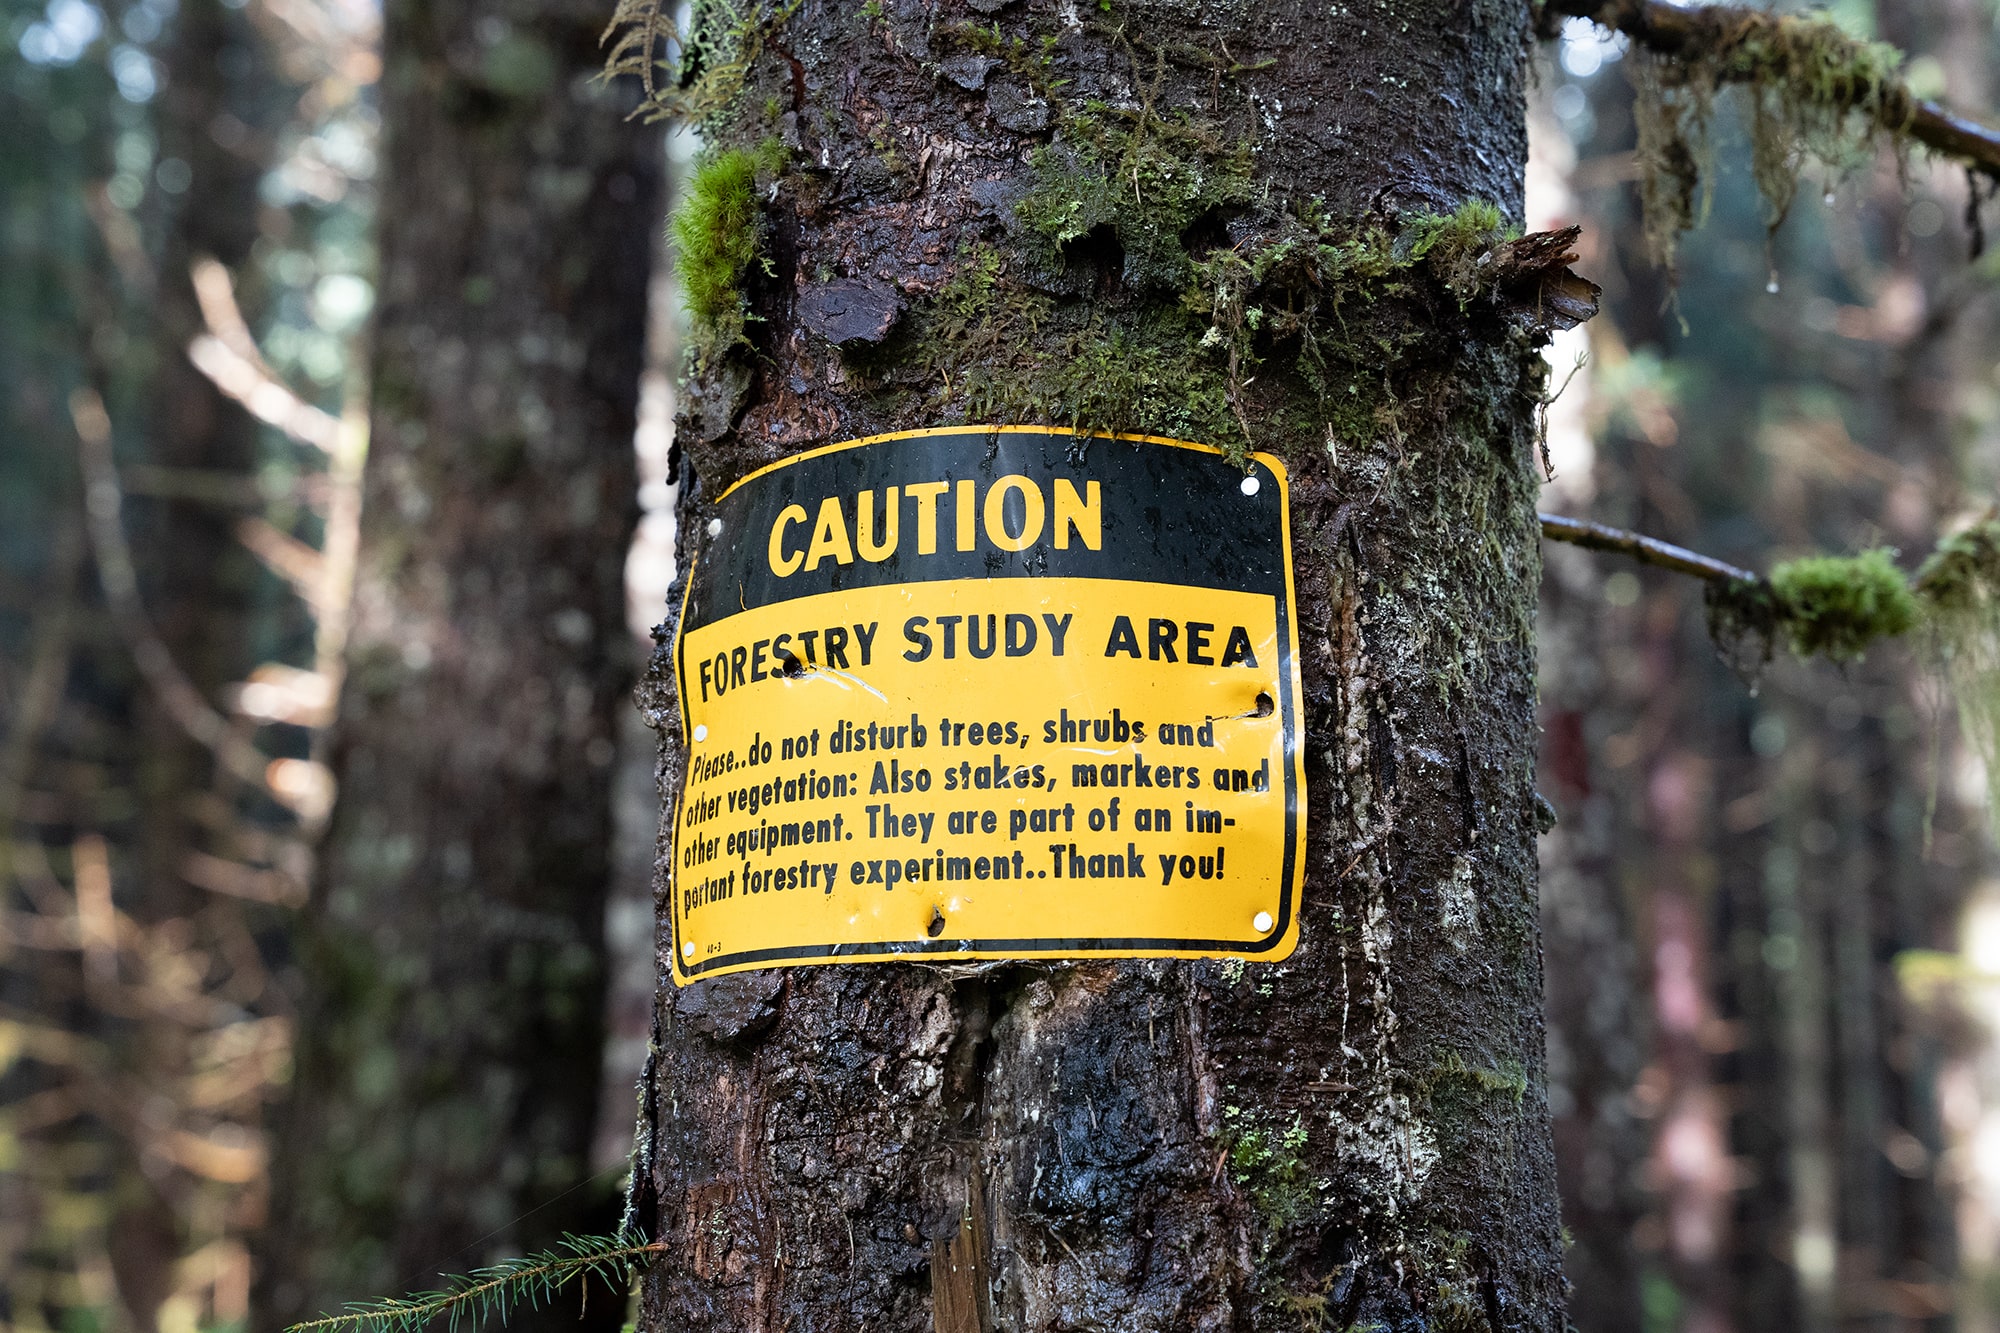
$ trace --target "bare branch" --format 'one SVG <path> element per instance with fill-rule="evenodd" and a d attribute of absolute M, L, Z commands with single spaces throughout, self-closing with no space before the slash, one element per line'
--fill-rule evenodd
<path fill-rule="evenodd" d="M 302 906 L 306 899 L 306 887 L 278 870 L 245 865 L 197 851 L 190 851 L 178 866 L 181 878 L 197 887 L 226 896 L 257 902 L 292 907 Z"/>
<path fill-rule="evenodd" d="M 224 394 L 235 399 L 260 420 L 278 428 L 297 441 L 330 452 L 336 447 L 339 423 L 336 417 L 303 401 L 296 394 L 214 334 L 202 334 L 193 339 L 188 346 L 189 360 Z"/>
<path fill-rule="evenodd" d="M 1592 549 L 1627 555 L 1644 563 L 1719 584 L 1745 583 L 1760 584 L 1765 580 L 1758 574 L 1642 534 L 1563 516 L 1540 514 L 1541 531 L 1545 538 Z"/>
<path fill-rule="evenodd" d="M 235 298 L 232 278 L 227 268 L 216 259 L 203 257 L 194 261 L 190 268 L 191 283 L 209 333 L 266 377 L 277 378 L 265 361 Z"/>
<path fill-rule="evenodd" d="M 229 706 L 233 711 L 260 721 L 281 722 L 313 729 L 323 728 L 331 723 L 336 700 L 334 680 L 316 671 L 304 670 L 281 663 L 266 662 L 253 670 L 245 681 L 233 688 Z"/>
<path fill-rule="evenodd" d="M 240 520 L 235 527 L 238 539 L 272 572 L 289 583 L 298 597 L 317 614 L 324 589 L 324 561 L 320 552 L 261 518 L 252 517 Z"/>
<path fill-rule="evenodd" d="M 330 453 L 337 447 L 339 419 L 304 401 L 280 379 L 264 359 L 236 301 L 231 277 L 224 265 L 207 257 L 192 263 L 190 277 L 208 332 L 195 338 L 187 348 L 191 362 L 223 392 L 241 403 L 257 418 L 286 432 L 294 439 Z"/>
<path fill-rule="evenodd" d="M 1740 42 L 1742 33 L 1777 21 L 1778 15 L 1734 5 L 1679 5 L 1659 0 L 1549 0 L 1549 12 L 1588 19 L 1600 26 L 1621 32 L 1659 55 L 1693 60 L 1734 42 L 1738 55 L 1747 57 L 1749 48 Z M 1936 102 L 1915 97 L 1898 79 L 1878 89 L 1872 112 L 1882 128 L 1907 137 L 1942 155 L 2000 180 L 2000 131 L 1961 116 Z M 1768 72 L 1752 58 L 1741 58 L 1725 64 L 1717 73 L 1726 81 L 1749 82 Z"/>
<path fill-rule="evenodd" d="M 228 771 L 259 790 L 267 790 L 267 758 L 210 705 L 177 664 L 151 624 L 140 599 L 136 573 L 122 525 L 122 495 L 111 447 L 110 423 L 101 399 L 92 389 L 78 389 L 70 398 L 71 415 L 80 440 L 89 534 L 101 585 L 114 617 L 128 642 L 140 672 L 171 719 L 190 737 L 210 750 Z"/>

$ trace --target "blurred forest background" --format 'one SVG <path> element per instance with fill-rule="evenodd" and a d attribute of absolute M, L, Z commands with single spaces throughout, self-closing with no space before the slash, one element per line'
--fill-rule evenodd
<path fill-rule="evenodd" d="M 614 1223 L 651 1000 L 652 741 L 626 696 L 671 579 L 673 302 L 661 235 L 688 138 L 625 120 L 638 94 L 595 78 L 606 6 L 578 0 L 0 0 L 0 1096 L 0 1326 L 77 1333 L 267 1328 Z M 1714 654 L 1696 587 L 1612 558 L 1551 546 L 1544 586 L 1542 780 L 1561 820 L 1542 843 L 1549 1038 L 1575 1324 L 1583 1330 L 2000 1328 L 2000 905 L 1983 770 L 1917 653 L 1892 646 L 1847 669 L 1776 659 L 1752 687 Z M 1730 100 L 1717 120 L 1712 213 L 1682 246 L 1677 292 L 1645 251 L 1625 46 L 1574 20 L 1538 56 L 1528 228 L 1583 223 L 1583 272 L 1606 286 L 1605 313 L 1557 342 L 1546 509 L 1638 529 L 1741 564 L 1889 543 L 1915 561 L 1941 531 L 2000 498 L 2000 270 L 1964 174 L 1889 153 L 1809 176 L 1787 221 L 1770 236 Z M 1839 21 L 1908 51 L 1911 87 L 1976 114 L 1995 105 L 1996 15 L 1987 0 L 1841 0 Z"/>

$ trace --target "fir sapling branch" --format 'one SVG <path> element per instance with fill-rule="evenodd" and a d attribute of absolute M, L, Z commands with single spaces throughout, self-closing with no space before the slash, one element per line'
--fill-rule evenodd
<path fill-rule="evenodd" d="M 531 1309 L 540 1307 L 573 1282 L 595 1278 L 622 1291 L 665 1244 L 646 1241 L 639 1233 L 627 1232 L 611 1236 L 564 1236 L 556 1247 L 451 1278 L 444 1289 L 349 1305 L 345 1312 L 293 1324 L 285 1333 L 415 1333 L 442 1318 L 448 1329 L 457 1330 L 461 1319 L 502 1324 L 524 1303 Z"/>

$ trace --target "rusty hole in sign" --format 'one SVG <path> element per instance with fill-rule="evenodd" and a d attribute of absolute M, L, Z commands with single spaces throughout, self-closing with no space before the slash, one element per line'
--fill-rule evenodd
<path fill-rule="evenodd" d="M 933 938 L 940 937 L 946 927 L 946 920 L 940 908 L 933 907 L 933 915 L 927 927 L 927 934 Z"/>

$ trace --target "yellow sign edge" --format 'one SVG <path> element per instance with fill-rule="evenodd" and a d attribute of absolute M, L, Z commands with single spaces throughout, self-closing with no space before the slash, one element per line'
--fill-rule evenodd
<path fill-rule="evenodd" d="M 709 977 L 768 967 L 904 961 L 944 964 L 960 960 L 1173 957 L 1193 960 L 1220 956 L 1275 963 L 1289 957 L 1298 943 L 1305 871 L 1307 789 L 1303 750 L 1303 691 L 1299 649 L 1288 468 L 1278 456 L 1256 451 L 1246 456 L 1268 468 L 1278 482 L 1286 596 L 1287 676 L 1294 724 L 1287 756 L 1298 832 L 1289 885 L 1283 885 L 1283 924 L 1262 949 L 1204 951 L 1164 946 L 1153 948 L 1076 948 L 1012 949 L 997 953 L 974 949 L 926 948 L 914 941 L 901 949 L 872 942 L 847 955 L 840 944 L 826 946 L 830 952 L 767 964 L 733 964 L 711 971 L 712 964 L 689 970 L 680 950 L 679 917 L 670 891 L 666 911 L 672 931 L 669 954 L 678 988 Z M 1063 435 L 1087 441 L 1098 439 L 1163 445 L 1226 457 L 1227 451 L 1216 446 L 1150 434 L 1118 432 L 1082 432 L 1056 426 L 970 424 L 889 432 L 832 443 L 796 453 L 745 474 L 707 503 L 716 504 L 749 482 L 799 462 L 866 445 L 913 438 L 977 433 Z M 683 755 L 692 754 L 690 715 L 684 692 L 683 647 L 685 616 L 700 558 L 698 551 L 690 559 L 675 629 L 674 666 Z M 673 808 L 670 875 L 678 876 L 679 812 L 686 799 L 688 780 L 684 761 L 679 796 Z"/>

